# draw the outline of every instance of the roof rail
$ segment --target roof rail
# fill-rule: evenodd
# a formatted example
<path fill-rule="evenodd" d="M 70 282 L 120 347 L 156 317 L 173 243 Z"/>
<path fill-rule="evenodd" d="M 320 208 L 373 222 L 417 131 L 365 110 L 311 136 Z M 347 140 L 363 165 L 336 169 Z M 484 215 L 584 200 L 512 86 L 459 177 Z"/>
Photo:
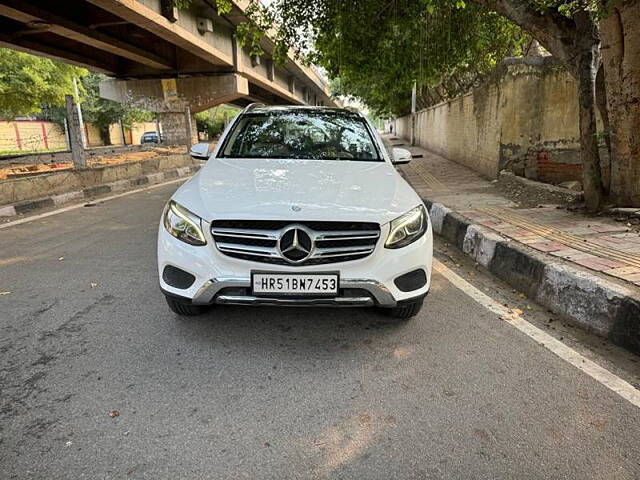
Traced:
<path fill-rule="evenodd" d="M 260 107 L 264 107 L 267 106 L 263 103 L 255 102 L 248 105 L 244 108 L 243 113 L 246 113 L 251 111 L 256 108 Z"/>

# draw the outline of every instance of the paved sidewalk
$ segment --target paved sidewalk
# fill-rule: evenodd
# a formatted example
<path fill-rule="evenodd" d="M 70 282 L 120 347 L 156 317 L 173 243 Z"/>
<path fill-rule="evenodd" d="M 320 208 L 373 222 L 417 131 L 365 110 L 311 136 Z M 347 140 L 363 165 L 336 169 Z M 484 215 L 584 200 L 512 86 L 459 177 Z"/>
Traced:
<path fill-rule="evenodd" d="M 423 198 L 443 204 L 467 218 L 504 236 L 538 250 L 640 287 L 640 233 L 638 229 L 608 217 L 594 217 L 560 208 L 556 205 L 541 205 L 536 208 L 522 208 L 517 201 L 511 200 L 502 194 L 495 182 L 487 181 L 469 169 L 418 147 L 411 147 L 403 140 L 386 136 L 386 141 L 410 150 L 414 154 L 422 154 L 423 158 L 414 158 L 409 165 L 401 167 L 403 174 Z"/>

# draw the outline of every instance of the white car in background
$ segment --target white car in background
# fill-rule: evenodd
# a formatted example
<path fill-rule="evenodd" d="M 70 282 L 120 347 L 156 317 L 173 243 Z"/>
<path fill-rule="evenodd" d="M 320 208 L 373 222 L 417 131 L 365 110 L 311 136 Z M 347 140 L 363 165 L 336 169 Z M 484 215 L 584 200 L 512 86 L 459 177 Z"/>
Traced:
<path fill-rule="evenodd" d="M 202 169 L 175 192 L 163 212 L 158 235 L 158 265 L 161 288 L 171 309 L 179 315 L 200 315 L 212 304 L 370 306 L 385 308 L 396 318 L 408 318 L 417 314 L 430 287 L 432 255 L 432 232 L 427 210 L 418 195 L 394 168 L 394 164 L 407 163 L 411 158 L 409 151 L 394 148 L 391 159 L 376 131 L 363 115 L 346 110 L 322 107 L 263 106 L 254 104 L 244 109 L 225 131 L 210 158 L 205 144 L 194 145 L 191 152 L 194 157 L 208 160 Z"/>

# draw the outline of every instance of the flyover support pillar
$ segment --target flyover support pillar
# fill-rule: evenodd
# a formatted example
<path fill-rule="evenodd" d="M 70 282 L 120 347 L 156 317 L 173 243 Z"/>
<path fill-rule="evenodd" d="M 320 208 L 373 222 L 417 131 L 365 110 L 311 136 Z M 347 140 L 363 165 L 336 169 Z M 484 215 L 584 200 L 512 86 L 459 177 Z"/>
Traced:
<path fill-rule="evenodd" d="M 193 114 L 223 103 L 229 103 L 250 98 L 248 80 L 235 72 L 216 76 L 177 78 L 170 89 L 166 88 L 161 79 L 107 80 L 100 83 L 100 97 L 158 113 L 163 135 L 163 144 L 190 144 L 197 143 L 196 123 Z"/>
<path fill-rule="evenodd" d="M 158 116 L 162 131 L 162 143 L 168 145 L 186 145 L 188 147 L 197 142 L 196 122 L 188 107 L 183 111 L 175 111 L 159 112 Z"/>

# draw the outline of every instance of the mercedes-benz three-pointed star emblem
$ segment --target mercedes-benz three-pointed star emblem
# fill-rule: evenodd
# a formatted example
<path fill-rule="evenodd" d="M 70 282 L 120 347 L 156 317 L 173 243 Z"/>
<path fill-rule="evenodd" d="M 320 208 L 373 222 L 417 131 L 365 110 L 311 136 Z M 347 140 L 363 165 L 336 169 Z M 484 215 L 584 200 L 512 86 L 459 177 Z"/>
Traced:
<path fill-rule="evenodd" d="M 278 246 L 281 255 L 288 261 L 292 263 L 299 263 L 305 260 L 311 255 L 312 247 L 312 240 L 310 234 L 301 227 L 292 227 L 284 232 L 280 238 Z"/>

